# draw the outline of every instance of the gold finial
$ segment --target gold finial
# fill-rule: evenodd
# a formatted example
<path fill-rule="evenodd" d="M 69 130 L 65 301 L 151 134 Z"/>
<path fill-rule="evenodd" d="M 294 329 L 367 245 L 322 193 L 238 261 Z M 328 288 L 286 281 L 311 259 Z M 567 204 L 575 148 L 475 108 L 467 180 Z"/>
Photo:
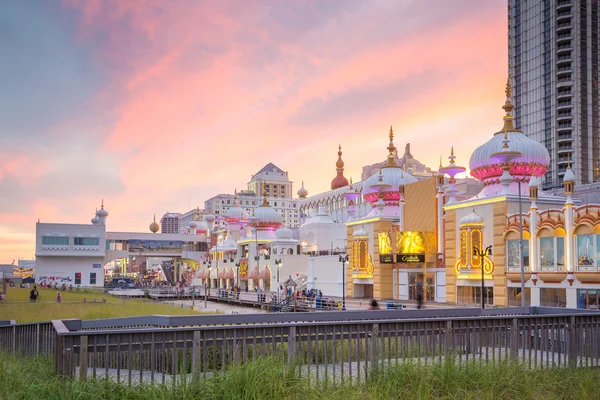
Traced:
<path fill-rule="evenodd" d="M 104 209 L 103 200 L 102 198 L 101 203 L 101 209 Z"/>
<path fill-rule="evenodd" d="M 442 168 L 442 155 L 440 155 L 440 160 L 439 167 Z"/>
<path fill-rule="evenodd" d="M 510 77 L 510 75 L 507 79 L 506 87 L 505 89 L 505 93 L 507 98 L 511 98 L 512 97 L 511 94 Z"/>
<path fill-rule="evenodd" d="M 40 223 L 40 219 L 39 217 L 37 223 Z"/>
<path fill-rule="evenodd" d="M 451 156 L 454 156 L 454 153 L 453 146 L 451 146 Z"/>
<path fill-rule="evenodd" d="M 350 184 L 354 183 L 352 181 L 352 176 L 350 176 Z"/>
<path fill-rule="evenodd" d="M 514 106 L 511 100 L 512 93 L 510 83 L 510 75 L 507 80 L 506 88 L 505 89 L 506 99 L 505 103 L 502 107 L 506 114 L 503 119 L 504 121 L 504 125 L 501 131 L 496 133 L 516 132 L 522 132 L 514 127 L 514 118 L 512 115 L 512 111 L 514 110 Z"/>
<path fill-rule="evenodd" d="M 340 152 L 341 150 L 341 144 L 339 144 L 338 149 Z"/>
<path fill-rule="evenodd" d="M 341 173 L 343 173 L 343 170 L 340 171 L 339 169 L 343 168 L 344 167 L 344 163 L 342 159 L 342 156 L 341 145 L 339 145 L 338 155 L 338 159 L 336 163 L 336 167 L 339 170 L 336 172 Z"/>
<path fill-rule="evenodd" d="M 263 192 L 263 201 L 262 206 L 269 206 L 269 203 L 267 199 L 267 194 L 265 189 Z"/>
<path fill-rule="evenodd" d="M 154 213 L 153 222 L 156 222 L 156 216 Z"/>
<path fill-rule="evenodd" d="M 567 169 L 570 169 L 571 167 L 571 153 L 567 153 L 568 157 L 568 164 Z"/>
<path fill-rule="evenodd" d="M 304 186 L 304 181 L 302 179 L 302 186 Z"/>
<path fill-rule="evenodd" d="M 396 149 L 393 143 L 393 141 L 394 135 L 392 126 L 390 126 L 389 138 L 390 140 L 389 144 L 387 148 L 389 152 L 387 159 L 385 163 L 384 168 L 392 167 L 396 167 L 398 166 L 395 159 L 395 153 Z"/>

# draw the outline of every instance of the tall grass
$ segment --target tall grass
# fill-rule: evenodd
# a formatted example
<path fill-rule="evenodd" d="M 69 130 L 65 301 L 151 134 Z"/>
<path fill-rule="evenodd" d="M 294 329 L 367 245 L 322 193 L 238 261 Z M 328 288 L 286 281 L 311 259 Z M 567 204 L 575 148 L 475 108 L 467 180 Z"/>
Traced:
<path fill-rule="evenodd" d="M 143 299 L 129 299 L 125 300 L 101 293 L 72 291 L 61 292 L 62 298 L 62 303 L 56 303 L 56 289 L 39 289 L 40 296 L 37 303 L 29 303 L 29 289 L 14 288 L 7 291 L 7 303 L 0 303 L 0 320 L 15 320 L 20 323 L 47 321 L 54 319 L 65 319 L 69 318 L 90 319 L 111 318 L 154 314 L 177 315 L 198 315 L 198 313 L 190 310 Z"/>
<path fill-rule="evenodd" d="M 429 366 L 410 364 L 399 365 L 379 371 L 375 369 L 369 374 L 370 378 L 361 384 L 337 384 L 311 381 L 310 385 L 292 369 L 272 358 L 257 359 L 248 364 L 231 367 L 223 374 L 176 386 L 147 384 L 129 387 L 109 381 L 75 381 L 61 380 L 53 375 L 51 361 L 43 358 L 16 358 L 0 353 L 0 399 L 173 399 L 317 399 L 321 400 L 334 399 L 354 400 L 375 399 L 542 399 L 598 399 L 600 394 L 600 371 L 596 369 L 572 369 L 532 370 L 511 362 L 500 363 L 496 365 L 475 363 L 459 366 L 451 360 Z"/>

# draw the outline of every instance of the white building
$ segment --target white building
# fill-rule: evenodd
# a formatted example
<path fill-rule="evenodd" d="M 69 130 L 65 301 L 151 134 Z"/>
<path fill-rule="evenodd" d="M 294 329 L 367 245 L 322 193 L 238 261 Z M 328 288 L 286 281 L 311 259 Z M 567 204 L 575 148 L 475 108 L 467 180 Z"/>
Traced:
<path fill-rule="evenodd" d="M 111 232 L 106 232 L 106 218 L 108 214 L 103 205 L 89 224 L 36 223 L 36 283 L 41 284 L 94 287 L 103 287 L 105 277 L 105 266 L 124 266 L 136 257 L 166 257 L 174 260 L 177 267 L 175 273 L 180 280 L 187 266 L 195 268 L 206 259 L 207 249 L 207 240 L 206 231 L 196 230 L 195 234 L 170 234 Z M 149 226 L 152 232 L 158 231 L 158 224 L 154 222 Z"/>

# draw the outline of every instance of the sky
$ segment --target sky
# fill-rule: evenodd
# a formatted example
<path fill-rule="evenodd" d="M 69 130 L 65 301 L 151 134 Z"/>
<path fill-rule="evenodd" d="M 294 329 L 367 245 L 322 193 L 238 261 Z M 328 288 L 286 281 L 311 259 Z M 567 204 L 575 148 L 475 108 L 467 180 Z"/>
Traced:
<path fill-rule="evenodd" d="M 389 127 L 393 125 L 400 154 L 408 142 L 414 157 L 435 170 L 453 145 L 458 164 L 468 167 L 469 154 L 501 128 L 507 67 L 507 5 L 503 0 L 93 0 L 32 0 L 4 2 L 0 15 L 0 81 L 0 264 L 35 256 L 35 222 L 88 223 L 103 200 L 108 213 L 107 230 L 146 232 L 154 214 L 159 218 L 165 212 L 187 212 L 215 195 L 245 188 L 252 175 L 270 161 L 289 173 L 296 192 L 303 181 L 310 195 L 327 191 L 335 174 L 338 146 L 342 146 L 346 177 L 359 180 L 362 167 L 386 159 Z"/>

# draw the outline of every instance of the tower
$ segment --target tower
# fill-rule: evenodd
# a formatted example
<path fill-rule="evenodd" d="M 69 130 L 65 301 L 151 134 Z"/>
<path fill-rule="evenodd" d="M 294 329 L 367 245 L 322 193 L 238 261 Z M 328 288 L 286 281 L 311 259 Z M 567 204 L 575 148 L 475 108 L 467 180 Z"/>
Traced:
<path fill-rule="evenodd" d="M 514 95 L 516 127 L 533 139 L 543 144 L 549 152 L 551 161 L 548 171 L 540 183 L 543 190 L 559 187 L 563 184 L 569 157 L 576 168 L 575 184 L 584 184 L 600 181 L 600 145 L 599 141 L 600 119 L 598 111 L 599 93 L 598 85 L 599 63 L 599 21 L 600 3 L 594 0 L 531 0 L 526 2 L 519 0 L 508 0 L 509 66 Z"/>

